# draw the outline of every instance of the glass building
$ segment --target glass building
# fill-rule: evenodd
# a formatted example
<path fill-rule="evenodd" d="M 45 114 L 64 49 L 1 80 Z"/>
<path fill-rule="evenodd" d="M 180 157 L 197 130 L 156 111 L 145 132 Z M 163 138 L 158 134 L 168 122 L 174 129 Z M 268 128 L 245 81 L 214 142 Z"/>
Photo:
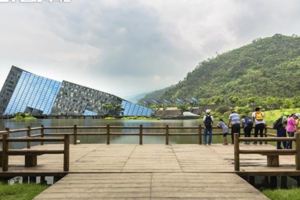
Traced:
<path fill-rule="evenodd" d="M 153 111 L 150 109 L 146 107 L 135 104 L 125 100 L 122 101 L 123 115 L 126 116 L 151 116 Z"/>
<path fill-rule="evenodd" d="M 7 116 L 13 115 L 17 113 L 30 113 L 34 115 L 50 115 L 81 116 L 104 116 L 113 113 L 114 115 L 127 116 L 151 116 L 154 112 L 150 109 L 130 102 L 114 95 L 75 84 L 65 81 L 60 82 L 43 77 L 34 74 L 13 66 L 5 82 L 0 94 L 0 114 Z"/>
<path fill-rule="evenodd" d="M 12 115 L 16 113 L 29 111 L 30 110 L 36 110 L 36 112 L 39 112 L 44 115 L 50 115 L 56 97 L 59 91 L 61 86 L 60 82 L 41 77 L 28 72 L 23 71 L 8 105 L 5 110 L 4 115 Z"/>

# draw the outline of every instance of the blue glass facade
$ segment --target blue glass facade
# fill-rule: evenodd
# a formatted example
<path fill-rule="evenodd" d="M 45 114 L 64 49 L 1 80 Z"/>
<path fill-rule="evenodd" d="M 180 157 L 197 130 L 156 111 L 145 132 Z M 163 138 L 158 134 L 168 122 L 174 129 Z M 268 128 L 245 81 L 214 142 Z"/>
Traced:
<path fill-rule="evenodd" d="M 19 112 L 25 112 L 26 108 L 30 107 L 30 108 L 42 111 L 43 115 L 49 115 L 50 113 L 56 97 L 61 87 L 61 83 L 47 78 L 41 77 L 25 71 L 23 71 L 14 91 L 12 96 L 6 109 L 4 113 L 6 115 L 12 115 Z"/>
<path fill-rule="evenodd" d="M 96 116 L 99 115 L 95 112 L 89 110 L 85 110 L 83 114 L 85 116 Z"/>
<path fill-rule="evenodd" d="M 17 113 L 30 113 L 35 116 L 47 115 L 60 116 L 105 116 L 110 115 L 137 116 L 150 116 L 154 113 L 151 109 L 132 103 L 114 95 L 65 81 L 61 82 L 42 77 L 23 70 L 17 67 L 13 66 L 0 93 L 0 115 L 13 115 Z M 117 106 L 111 110 L 107 110 L 105 107 L 108 103 Z M 121 112 L 119 108 L 120 104 L 123 110 Z"/>
<path fill-rule="evenodd" d="M 150 117 L 153 113 L 154 112 L 150 109 L 146 107 L 131 103 L 131 102 L 124 100 L 122 101 L 123 115 L 124 116 L 146 116 Z"/>

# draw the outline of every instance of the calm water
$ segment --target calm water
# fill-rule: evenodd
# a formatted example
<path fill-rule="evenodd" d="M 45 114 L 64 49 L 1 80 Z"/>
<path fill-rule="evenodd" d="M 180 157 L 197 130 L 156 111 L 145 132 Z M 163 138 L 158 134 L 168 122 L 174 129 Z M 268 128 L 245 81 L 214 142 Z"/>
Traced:
<path fill-rule="evenodd" d="M 12 129 L 23 128 L 29 126 L 33 127 L 37 127 L 42 125 L 47 126 L 71 126 L 75 125 L 82 126 L 104 126 L 108 124 L 115 126 L 137 126 L 142 125 L 146 127 L 157 126 L 163 126 L 167 125 L 172 126 L 198 126 L 200 121 L 198 120 L 114 120 L 92 119 L 41 119 L 33 121 L 25 121 L 19 122 L 11 120 L 1 120 L 0 127 L 2 131 L 6 127 Z M 139 140 L 138 136 L 111 136 L 111 144 L 138 144 Z M 199 141 L 197 136 L 173 136 L 169 138 L 171 144 L 195 144 Z M 106 136 L 79 136 L 78 138 L 81 143 L 106 143 Z M 165 144 L 165 137 L 161 136 L 144 136 L 144 144 Z M 197 130 L 170 130 L 170 134 L 175 133 L 197 133 Z M 112 133 L 138 133 L 138 130 L 113 130 Z M 164 133 L 164 130 L 145 130 L 144 133 Z M 52 130 L 47 130 L 47 133 L 59 132 L 61 133 L 67 131 L 58 130 L 60 131 Z M 25 144 L 15 144 L 12 146 L 18 148 L 26 146 Z M 213 138 L 215 143 L 220 142 L 220 137 L 217 136 Z M 100 132 L 99 130 L 83 130 L 86 132 Z M 21 136 L 26 133 L 16 133 L 12 136 Z M 100 131 L 105 134 L 105 130 Z M 35 132 L 39 134 L 39 131 Z"/>

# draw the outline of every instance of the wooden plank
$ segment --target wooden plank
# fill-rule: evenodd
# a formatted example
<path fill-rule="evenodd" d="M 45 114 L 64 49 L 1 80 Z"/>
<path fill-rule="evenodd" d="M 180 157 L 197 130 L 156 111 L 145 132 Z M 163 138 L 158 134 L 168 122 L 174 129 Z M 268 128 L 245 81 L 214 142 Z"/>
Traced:
<path fill-rule="evenodd" d="M 87 176 L 84 174 L 69 174 L 53 186 L 49 188 L 35 198 L 36 200 L 49 199 L 110 199 L 110 198 L 114 199 L 118 198 L 123 199 L 136 199 L 140 198 L 147 199 L 204 199 L 247 199 L 266 200 L 267 198 L 254 188 L 236 175 L 232 174 L 220 174 L 219 176 L 215 176 L 215 174 L 191 173 L 153 173 L 149 174 L 141 173 L 130 174 L 126 173 L 119 173 L 115 174 L 109 173 L 104 174 L 90 174 Z"/>
<path fill-rule="evenodd" d="M 233 150 L 233 146 L 229 145 L 225 146 L 221 145 L 202 146 L 197 144 L 191 145 L 171 145 L 167 146 L 159 144 L 131 145 L 126 144 L 122 145 L 116 144 L 108 146 L 104 144 L 82 144 L 78 145 L 70 145 L 70 165 L 69 173 L 97 173 L 101 174 L 110 172 L 135 173 L 141 172 L 146 173 L 154 173 L 161 172 L 168 173 L 172 172 L 191 173 L 213 173 L 217 174 L 224 173 L 234 173 Z M 244 172 L 237 172 L 240 174 L 268 174 L 276 176 L 276 174 L 291 175 L 300 175 L 300 172 L 295 170 L 295 165 L 294 156 L 288 156 L 280 157 L 281 166 L 277 168 L 271 168 L 267 166 L 267 160 L 265 156 L 253 154 L 242 154 L 240 158 L 241 162 L 240 168 Z M 24 168 L 24 156 L 11 156 L 9 159 L 10 166 L 9 168 L 10 172 L 30 173 L 37 172 L 43 173 L 50 172 L 63 172 L 61 165 L 63 159 L 63 155 L 39 155 L 38 166 L 30 168 Z M 56 150 L 63 147 L 61 144 L 49 144 L 42 146 L 33 146 L 32 150 L 46 151 L 49 150 Z M 272 150 L 275 146 L 267 145 L 246 145 L 240 144 L 241 148 L 246 150 L 257 149 Z"/>
<path fill-rule="evenodd" d="M 64 141 L 64 138 L 60 137 L 46 137 L 48 138 L 42 137 L 23 137 L 21 138 L 10 138 L 6 140 L 9 142 L 60 142 Z"/>
<path fill-rule="evenodd" d="M 254 154 L 271 155 L 294 155 L 296 154 L 296 150 L 282 149 L 275 150 L 275 149 L 273 150 L 240 150 L 239 153 L 242 154 Z"/>
<path fill-rule="evenodd" d="M 291 138 L 277 137 L 268 137 L 264 138 L 250 137 L 241 137 L 240 140 L 240 142 L 260 142 L 258 141 L 263 142 L 269 142 L 284 141 L 293 141 L 297 140 L 295 138 Z"/>
<path fill-rule="evenodd" d="M 34 155 L 51 154 L 63 154 L 64 152 L 64 150 L 40 150 L 32 149 L 28 150 L 24 149 L 17 149 L 15 150 L 10 150 L 8 151 L 8 155 Z"/>

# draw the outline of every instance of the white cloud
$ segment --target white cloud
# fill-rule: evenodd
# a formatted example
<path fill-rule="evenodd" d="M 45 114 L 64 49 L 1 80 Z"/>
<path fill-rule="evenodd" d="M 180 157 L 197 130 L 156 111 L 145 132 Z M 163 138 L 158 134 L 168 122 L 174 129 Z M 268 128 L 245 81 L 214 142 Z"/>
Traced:
<path fill-rule="evenodd" d="M 59 80 L 67 80 L 122 96 L 128 96 L 138 93 L 159 89 L 175 83 L 184 78 L 185 74 L 193 69 L 198 62 L 219 53 L 238 47 L 251 41 L 256 38 L 274 35 L 275 33 L 292 34 L 299 34 L 300 28 L 298 21 L 300 13 L 300 3 L 296 0 L 283 1 L 279 0 L 213 0 L 209 1 L 205 0 L 96 0 L 89 1 L 77 0 L 67 4 L 54 4 L 44 3 L 38 4 L 0 3 L 0 52 L 1 56 L 0 65 L 0 83 L 3 83 L 11 65 L 15 65 L 44 76 Z"/>

